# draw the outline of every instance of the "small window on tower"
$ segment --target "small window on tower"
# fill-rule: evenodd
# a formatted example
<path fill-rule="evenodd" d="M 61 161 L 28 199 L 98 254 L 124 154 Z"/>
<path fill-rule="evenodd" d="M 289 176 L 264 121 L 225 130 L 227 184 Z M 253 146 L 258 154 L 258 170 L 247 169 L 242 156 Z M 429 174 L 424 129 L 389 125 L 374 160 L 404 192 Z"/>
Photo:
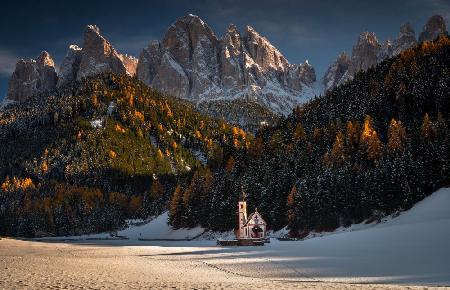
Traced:
<path fill-rule="evenodd" d="M 243 207 L 242 203 L 240 206 L 241 210 Z"/>

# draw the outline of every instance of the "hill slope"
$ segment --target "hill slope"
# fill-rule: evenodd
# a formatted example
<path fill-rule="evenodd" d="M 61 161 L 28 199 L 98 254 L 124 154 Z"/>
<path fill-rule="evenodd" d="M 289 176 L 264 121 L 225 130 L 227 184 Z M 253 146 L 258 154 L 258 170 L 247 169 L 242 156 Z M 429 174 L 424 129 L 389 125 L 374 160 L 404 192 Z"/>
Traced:
<path fill-rule="evenodd" d="M 272 229 L 277 230 L 288 224 L 293 235 L 305 235 L 311 230 L 330 230 L 367 219 L 378 219 L 385 215 L 407 209 L 438 188 L 450 184 L 450 135 L 449 131 L 450 107 L 450 40 L 448 36 L 443 36 L 432 42 L 425 42 L 381 63 L 377 67 L 356 75 L 354 80 L 298 108 L 277 126 L 262 128 L 244 155 L 230 157 L 225 166 L 216 172 L 212 189 L 203 199 L 212 202 L 207 215 L 202 214 L 204 203 L 180 204 L 175 198 L 171 206 L 171 223 L 178 227 L 201 225 L 206 228 L 226 230 L 236 227 L 234 211 L 241 185 L 247 190 L 250 211 L 256 206 Z"/>
<path fill-rule="evenodd" d="M 302 236 L 313 230 L 317 231 L 330 230 L 368 219 L 375 219 L 407 209 L 438 188 L 450 184 L 450 132 L 449 128 L 450 40 L 446 35 L 432 42 L 425 42 L 356 76 L 354 80 L 297 109 L 275 126 L 262 128 L 254 138 L 241 129 L 199 114 L 187 103 L 159 94 L 136 80 L 125 76 L 103 75 L 89 78 L 59 90 L 57 95 L 37 96 L 22 105 L 13 105 L 0 112 L 0 141 L 3 149 L 0 153 L 2 189 L 0 197 L 0 228 L 4 234 L 35 235 L 43 231 L 61 235 L 117 229 L 122 226 L 125 218 L 144 218 L 169 210 L 169 222 L 174 228 L 199 226 L 214 230 L 231 230 L 236 226 L 235 207 L 242 185 L 247 193 L 250 210 L 257 207 L 273 231 L 288 225 L 292 235 Z"/>
<path fill-rule="evenodd" d="M 1 185 L 0 204 L 0 234 L 32 235 L 40 231 L 56 234 L 69 234 L 113 229 L 119 227 L 126 217 L 145 217 L 165 211 L 167 201 L 174 188 L 175 182 L 190 178 L 196 171 L 205 171 L 221 163 L 229 148 L 234 149 L 231 137 L 237 132 L 243 144 L 252 137 L 240 129 L 200 114 L 188 103 L 164 96 L 130 77 L 105 74 L 88 78 L 60 89 L 55 94 L 36 96 L 21 104 L 10 105 L 0 112 L 0 142 L 2 149 L 0 153 L 0 181 Z"/>

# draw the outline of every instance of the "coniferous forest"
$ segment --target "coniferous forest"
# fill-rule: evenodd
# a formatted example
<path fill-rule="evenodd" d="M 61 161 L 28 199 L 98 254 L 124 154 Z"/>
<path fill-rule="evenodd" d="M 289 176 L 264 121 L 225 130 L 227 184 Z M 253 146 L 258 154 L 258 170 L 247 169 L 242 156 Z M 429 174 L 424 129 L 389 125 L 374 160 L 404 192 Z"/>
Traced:
<path fill-rule="evenodd" d="M 271 125 L 262 127 L 254 134 L 236 126 L 198 113 L 193 105 L 150 89 L 135 78 L 106 74 L 84 79 L 45 95 L 35 96 L 25 103 L 12 105 L 0 112 L 0 235 L 33 236 L 44 234 L 65 235 L 114 230 L 123 227 L 126 219 L 151 217 L 169 210 L 170 224 L 175 228 L 200 226 L 217 231 L 231 230 L 236 227 L 236 205 L 242 186 L 247 193 L 250 210 L 256 207 L 274 231 L 288 226 L 292 236 L 302 236 L 312 230 L 321 231 L 375 219 L 407 209 L 440 187 L 450 185 L 450 37 L 442 36 L 433 42 L 425 42 L 364 72 L 358 73 L 353 80 L 293 110 L 292 114 Z"/>

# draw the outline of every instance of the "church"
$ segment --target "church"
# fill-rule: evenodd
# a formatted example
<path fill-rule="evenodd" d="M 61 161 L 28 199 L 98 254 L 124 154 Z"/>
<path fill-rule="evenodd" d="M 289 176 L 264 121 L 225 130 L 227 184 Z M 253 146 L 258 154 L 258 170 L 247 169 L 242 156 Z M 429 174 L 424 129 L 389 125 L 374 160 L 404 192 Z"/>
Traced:
<path fill-rule="evenodd" d="M 244 191 L 242 198 L 238 203 L 238 208 L 239 228 L 236 235 L 238 239 L 265 239 L 266 237 L 267 225 L 261 215 L 256 208 L 254 213 L 247 216 L 247 208 L 246 197 Z"/>

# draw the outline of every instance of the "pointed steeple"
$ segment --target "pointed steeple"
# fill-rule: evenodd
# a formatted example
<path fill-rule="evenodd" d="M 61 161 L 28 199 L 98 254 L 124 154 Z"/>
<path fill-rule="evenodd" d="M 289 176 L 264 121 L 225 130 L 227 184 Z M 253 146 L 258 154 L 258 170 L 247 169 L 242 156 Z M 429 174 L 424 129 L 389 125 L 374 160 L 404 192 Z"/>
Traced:
<path fill-rule="evenodd" d="M 246 201 L 246 200 L 247 197 L 245 192 L 242 185 L 241 188 L 241 195 L 242 193 L 241 198 L 242 201 Z"/>

